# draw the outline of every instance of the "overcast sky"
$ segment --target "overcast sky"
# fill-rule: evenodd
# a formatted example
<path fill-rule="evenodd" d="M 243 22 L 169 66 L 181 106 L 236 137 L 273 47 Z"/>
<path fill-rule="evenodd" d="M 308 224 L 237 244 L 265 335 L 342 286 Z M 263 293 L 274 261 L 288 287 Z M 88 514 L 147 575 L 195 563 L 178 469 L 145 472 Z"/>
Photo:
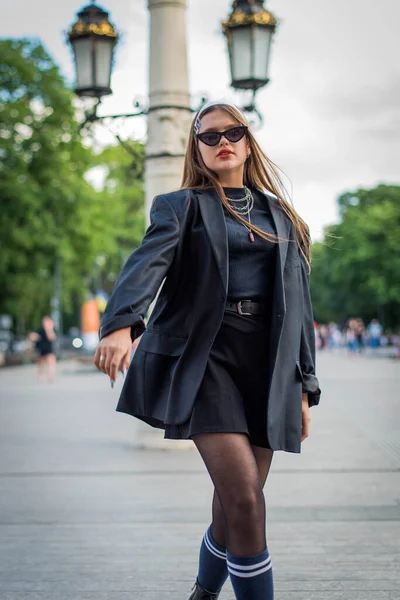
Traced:
<path fill-rule="evenodd" d="M 400 0 L 270 0 L 265 4 L 278 17 L 280 24 L 276 34 L 270 66 L 271 83 L 258 94 L 258 105 L 264 117 L 264 126 L 257 134 L 264 150 L 287 174 L 291 182 L 294 206 L 309 225 L 315 239 L 321 238 L 324 225 L 334 222 L 337 217 L 335 199 L 342 191 L 386 183 L 400 184 L 400 51 L 399 34 Z M 187 22 L 190 87 L 195 106 L 204 91 L 212 99 L 228 97 L 240 104 L 240 97 L 229 88 L 229 69 L 225 39 L 220 32 L 220 22 L 230 11 L 232 0 L 188 0 Z M 147 91 L 147 45 L 149 20 L 146 0 L 105 0 L 99 4 L 111 13 L 111 18 L 123 35 L 118 47 L 112 84 L 114 95 L 104 100 L 104 113 L 130 111 L 135 95 L 145 99 Z M 33 3 L 26 0 L 13 0 L 2 13 L 0 36 L 33 36 L 41 38 L 69 80 L 73 79 L 72 55 L 65 43 L 65 32 L 84 3 L 80 0 L 37 0 Z M 130 122 L 125 132 L 143 140 L 146 122 L 139 119 Z"/>

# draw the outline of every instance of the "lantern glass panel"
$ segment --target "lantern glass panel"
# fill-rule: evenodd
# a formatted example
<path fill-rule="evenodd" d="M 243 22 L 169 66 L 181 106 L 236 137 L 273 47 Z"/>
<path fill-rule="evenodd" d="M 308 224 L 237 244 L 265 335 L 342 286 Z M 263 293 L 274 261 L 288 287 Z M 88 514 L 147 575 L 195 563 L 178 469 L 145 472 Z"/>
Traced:
<path fill-rule="evenodd" d="M 90 38 L 73 39 L 73 47 L 75 55 L 76 68 L 77 90 L 92 88 L 94 83 L 93 80 L 93 69 L 92 62 L 93 58 L 91 48 L 91 42 Z"/>
<path fill-rule="evenodd" d="M 237 82 L 243 80 L 249 80 L 252 76 L 252 50 L 251 27 L 234 27 L 231 32 L 232 38 L 231 47 L 231 61 L 232 81 Z"/>
<path fill-rule="evenodd" d="M 268 27 L 255 26 L 253 31 L 254 39 L 254 70 L 253 77 L 258 80 L 264 81 L 268 81 L 268 66 L 270 53 L 270 49 L 272 37 L 272 30 Z"/>
<path fill-rule="evenodd" d="M 96 87 L 109 89 L 110 85 L 111 71 L 114 40 L 101 38 L 95 40 L 95 56 L 96 54 L 95 83 Z"/>

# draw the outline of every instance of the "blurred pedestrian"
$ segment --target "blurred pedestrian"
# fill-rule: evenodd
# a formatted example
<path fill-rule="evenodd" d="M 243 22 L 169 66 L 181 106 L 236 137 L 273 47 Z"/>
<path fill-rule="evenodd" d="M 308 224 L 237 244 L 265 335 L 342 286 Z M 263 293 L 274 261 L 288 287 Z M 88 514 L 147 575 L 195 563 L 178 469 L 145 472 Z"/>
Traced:
<path fill-rule="evenodd" d="M 345 330 L 345 335 L 347 347 L 350 354 L 356 354 L 358 350 L 358 343 L 356 331 L 356 319 L 350 319 Z"/>
<path fill-rule="evenodd" d="M 383 329 L 378 319 L 372 319 L 367 328 L 369 333 L 370 343 L 372 350 L 373 354 L 377 353 L 378 349 L 381 345 L 381 338 L 383 333 Z"/>
<path fill-rule="evenodd" d="M 320 349 L 323 350 L 327 348 L 328 344 L 329 333 L 328 329 L 326 325 L 320 325 L 319 329 L 320 345 Z"/>
<path fill-rule="evenodd" d="M 357 350 L 360 354 L 364 351 L 365 343 L 365 337 L 366 331 L 364 323 L 362 319 L 360 318 L 359 318 L 355 320 L 355 324 L 354 328 L 357 346 Z"/>
<path fill-rule="evenodd" d="M 337 323 L 333 322 L 330 322 L 328 326 L 329 333 L 328 337 L 329 349 L 332 350 L 336 350 L 341 347 L 342 343 L 342 334 Z"/>
<path fill-rule="evenodd" d="M 53 382 L 55 378 L 56 358 L 54 350 L 54 343 L 56 339 L 56 335 L 54 329 L 54 322 L 48 315 L 42 318 L 42 327 L 36 332 L 29 333 L 29 339 L 35 343 L 35 349 L 39 356 L 38 365 L 38 377 L 40 381 L 45 381 L 47 375 L 48 381 Z"/>
<path fill-rule="evenodd" d="M 193 120 L 187 149 L 182 190 L 155 197 L 151 212 L 151 222 L 141 246 L 131 255 L 122 271 L 106 309 L 100 330 L 101 340 L 95 354 L 95 365 L 115 381 L 119 365 L 125 372 L 131 355 L 132 339 L 144 333 L 129 368 L 117 409 L 164 429 L 166 439 L 193 439 L 204 461 L 214 485 L 213 518 L 201 544 L 199 572 L 190 600 L 215 600 L 229 574 L 237 600 L 273 600 L 272 568 L 265 535 L 265 504 L 262 489 L 268 475 L 274 450 L 298 452 L 309 433 L 309 407 L 319 402 L 320 389 L 315 373 L 315 340 L 308 278 L 310 249 L 309 230 L 285 198 L 276 169 L 257 144 L 244 113 L 228 102 L 205 104 Z M 164 278 L 166 278 L 145 331 L 143 319 Z"/>

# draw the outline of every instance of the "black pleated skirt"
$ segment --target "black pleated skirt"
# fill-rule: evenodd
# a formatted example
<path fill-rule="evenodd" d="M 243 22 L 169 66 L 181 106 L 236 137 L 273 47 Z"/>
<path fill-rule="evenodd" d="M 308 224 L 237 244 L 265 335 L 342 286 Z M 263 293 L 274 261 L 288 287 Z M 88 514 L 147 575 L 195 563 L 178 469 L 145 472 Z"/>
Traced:
<path fill-rule="evenodd" d="M 232 312 L 225 312 L 222 324 L 211 349 L 205 373 L 190 418 L 182 425 L 165 425 L 165 439 L 190 439 L 194 434 L 227 432 L 247 434 L 252 445 L 269 448 L 267 433 L 267 403 L 270 371 L 268 347 L 269 333 L 269 322 L 265 317 L 240 315 Z"/>

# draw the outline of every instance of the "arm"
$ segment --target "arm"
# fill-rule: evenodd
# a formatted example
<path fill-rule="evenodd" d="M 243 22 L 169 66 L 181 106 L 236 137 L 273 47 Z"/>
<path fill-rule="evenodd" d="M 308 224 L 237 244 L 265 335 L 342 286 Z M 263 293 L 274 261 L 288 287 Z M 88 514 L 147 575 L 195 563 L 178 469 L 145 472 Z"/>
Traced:
<path fill-rule="evenodd" d="M 167 199 L 163 196 L 155 196 L 150 214 L 151 222 L 141 244 L 131 255 L 122 270 L 120 274 L 103 316 L 100 332 L 100 339 L 119 329 L 130 328 L 132 341 L 142 334 L 145 328 L 143 319 L 161 284 L 172 262 L 175 250 L 179 240 L 179 223 L 176 213 Z"/>
<path fill-rule="evenodd" d="M 49 341 L 54 341 L 56 340 L 56 336 L 55 332 L 53 328 L 52 328 L 47 331 L 46 329 L 47 338 L 48 336 Z"/>
<path fill-rule="evenodd" d="M 303 294 L 303 318 L 301 335 L 300 356 L 300 363 L 303 375 L 303 394 L 307 394 L 309 406 L 313 406 L 319 403 L 321 393 L 318 380 L 315 374 L 315 340 L 314 323 L 309 282 L 309 276 L 307 266 L 301 256 L 301 271 Z"/>
<path fill-rule="evenodd" d="M 179 241 L 180 225 L 176 213 L 168 201 L 164 196 L 157 196 L 154 200 L 150 215 L 151 222 L 139 248 L 132 253 L 122 270 L 106 308 L 100 330 L 100 336 L 101 340 L 96 350 L 94 361 L 97 368 L 110 376 L 112 384 L 116 379 L 119 367 L 124 374 L 129 365 L 132 349 L 132 342 L 142 334 L 145 329 L 144 317 L 172 263 L 176 247 Z"/>

